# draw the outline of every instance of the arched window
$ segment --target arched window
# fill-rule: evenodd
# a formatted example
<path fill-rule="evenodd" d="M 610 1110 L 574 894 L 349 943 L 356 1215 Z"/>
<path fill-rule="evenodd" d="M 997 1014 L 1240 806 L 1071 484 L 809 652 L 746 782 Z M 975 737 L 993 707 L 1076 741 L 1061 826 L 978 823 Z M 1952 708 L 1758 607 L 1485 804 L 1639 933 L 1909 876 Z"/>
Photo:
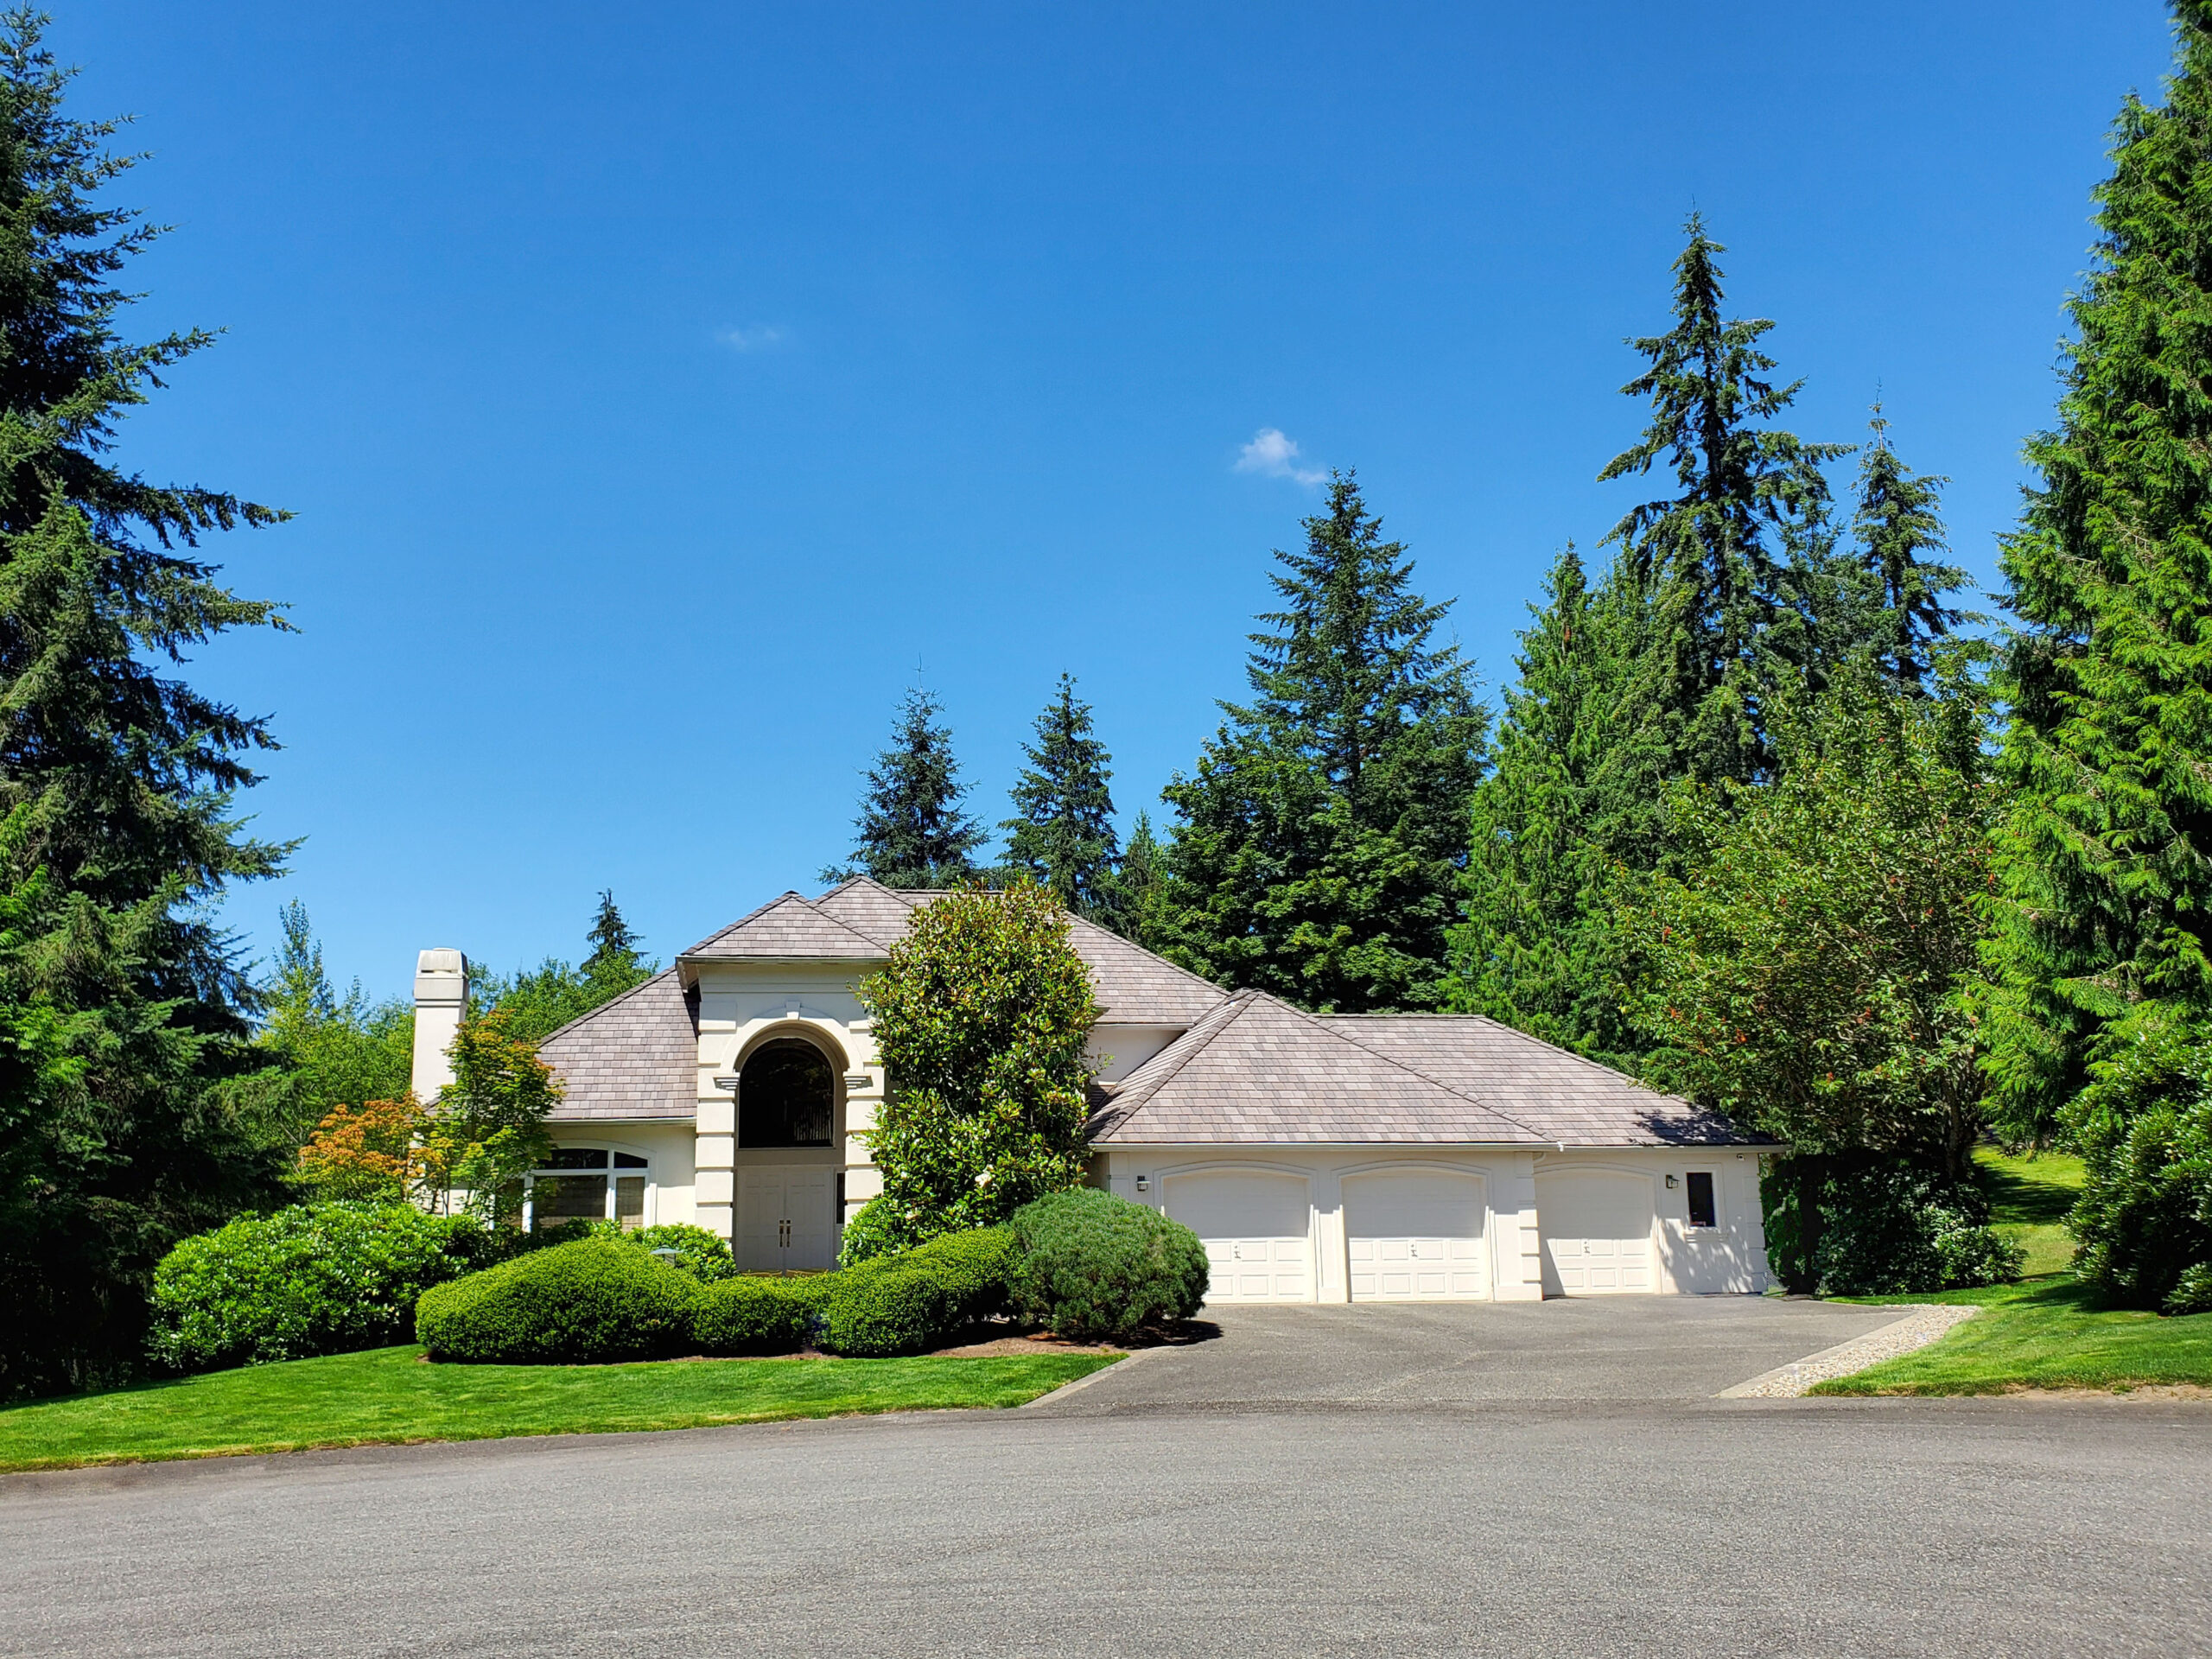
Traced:
<path fill-rule="evenodd" d="M 766 1043 L 747 1059 L 741 1072 L 738 1093 L 738 1139 L 741 1147 L 826 1147 L 831 1145 L 835 1082 L 828 1059 L 812 1044 L 796 1039 L 780 1039 Z"/>

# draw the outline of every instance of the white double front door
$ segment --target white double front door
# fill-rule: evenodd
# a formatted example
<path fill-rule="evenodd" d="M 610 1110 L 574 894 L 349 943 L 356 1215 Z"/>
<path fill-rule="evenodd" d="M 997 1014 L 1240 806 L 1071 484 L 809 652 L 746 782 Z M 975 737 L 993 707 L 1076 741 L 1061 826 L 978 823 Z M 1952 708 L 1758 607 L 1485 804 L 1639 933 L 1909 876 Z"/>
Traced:
<path fill-rule="evenodd" d="M 819 1166 L 751 1166 L 740 1171 L 735 1253 L 741 1271 L 808 1271 L 834 1268 L 837 1249 L 834 1172 Z"/>

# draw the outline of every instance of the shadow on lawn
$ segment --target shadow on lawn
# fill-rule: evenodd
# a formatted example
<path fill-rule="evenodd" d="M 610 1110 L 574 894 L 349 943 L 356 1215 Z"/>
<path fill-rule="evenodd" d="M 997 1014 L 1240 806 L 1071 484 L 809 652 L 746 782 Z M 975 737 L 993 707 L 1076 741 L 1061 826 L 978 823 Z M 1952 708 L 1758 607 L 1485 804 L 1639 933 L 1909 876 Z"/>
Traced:
<path fill-rule="evenodd" d="M 2063 1224 L 2079 1194 L 2074 1186 L 2052 1180 L 2039 1179 L 2012 1168 L 1985 1164 L 1980 1170 L 1981 1184 L 1991 1205 L 1993 1221 L 2046 1224 Z"/>

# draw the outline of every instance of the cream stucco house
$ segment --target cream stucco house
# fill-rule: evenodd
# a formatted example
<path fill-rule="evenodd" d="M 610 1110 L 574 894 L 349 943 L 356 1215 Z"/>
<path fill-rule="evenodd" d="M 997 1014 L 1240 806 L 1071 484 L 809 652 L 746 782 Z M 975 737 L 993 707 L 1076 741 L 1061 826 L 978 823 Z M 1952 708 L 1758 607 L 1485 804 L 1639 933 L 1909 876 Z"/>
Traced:
<path fill-rule="evenodd" d="M 1761 1147 L 1696 1107 L 1484 1019 L 1441 1015 L 1313 1016 L 1258 992 L 1230 993 L 1080 919 L 1072 934 L 1098 992 L 1093 1180 L 1135 1202 L 1160 1207 L 1199 1233 L 1214 1268 L 1209 1301 L 1534 1299 L 1548 1294 L 1759 1292 L 1768 1286 L 1758 1194 Z M 814 1268 L 833 1265 L 842 1221 L 880 1189 L 864 1136 L 887 1087 L 855 987 L 934 894 L 894 892 L 863 878 L 810 899 L 789 892 L 680 954 L 671 969 L 553 1035 L 542 1050 L 567 1090 L 551 1125 L 557 1152 L 531 1184 L 535 1217 L 607 1216 L 632 1224 L 690 1221 L 727 1236 L 746 1268 Z M 448 1078 L 443 1051 L 459 1020 L 467 966 L 457 950 L 425 950 L 418 969 L 416 1088 L 426 1096 Z"/>

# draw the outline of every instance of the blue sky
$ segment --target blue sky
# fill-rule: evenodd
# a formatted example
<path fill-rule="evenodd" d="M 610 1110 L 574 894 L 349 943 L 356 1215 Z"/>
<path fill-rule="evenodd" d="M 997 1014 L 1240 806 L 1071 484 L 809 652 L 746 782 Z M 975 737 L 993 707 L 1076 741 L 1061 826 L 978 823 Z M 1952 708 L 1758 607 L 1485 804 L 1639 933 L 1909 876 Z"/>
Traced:
<path fill-rule="evenodd" d="M 2127 89 L 2154 95 L 2169 50 L 2154 4 L 1178 6 L 264 5 L 67 5 L 49 39 L 83 70 L 79 113 L 135 112 L 149 161 L 122 191 L 177 232 L 137 266 L 137 328 L 226 327 L 125 430 L 128 463 L 293 508 L 295 521 L 216 550 L 241 590 L 289 600 L 299 633 L 220 643 L 192 666 L 200 683 L 273 720 L 285 746 L 248 802 L 263 834 L 305 837 L 288 879 L 236 893 L 226 912 L 253 950 L 267 950 L 283 899 L 306 900 L 336 976 L 397 993 L 420 946 L 456 944 L 495 967 L 578 950 L 597 889 L 607 885 L 663 957 L 843 854 L 863 767 L 917 674 L 946 704 L 980 813 L 1001 818 L 1020 740 L 1064 669 L 1095 703 L 1126 819 L 1193 756 L 1240 679 L 1244 633 L 1325 467 L 1351 465 L 1495 688 L 1544 568 L 1567 539 L 1594 545 L 1634 488 L 1593 480 L 1639 425 L 1624 336 L 1661 327 L 1681 222 L 1694 205 L 1727 245 L 1731 296 L 1805 387 L 1793 425 L 1803 436 L 1855 441 L 1878 385 L 1908 461 L 1946 474 L 1955 552 L 1986 582 L 2018 495 L 2022 436 L 2049 420 L 2063 298 L 2083 266 L 2107 124 Z M 1274 467 L 1238 465 L 1264 431 L 1297 446 Z"/>

